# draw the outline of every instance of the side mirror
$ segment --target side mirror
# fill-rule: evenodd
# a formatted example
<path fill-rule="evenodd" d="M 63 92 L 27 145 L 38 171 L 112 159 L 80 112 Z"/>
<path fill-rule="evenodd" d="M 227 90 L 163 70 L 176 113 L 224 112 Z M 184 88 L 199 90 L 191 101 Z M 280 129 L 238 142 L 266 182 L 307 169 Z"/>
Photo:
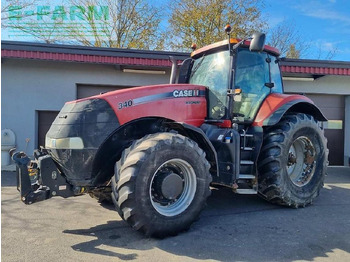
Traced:
<path fill-rule="evenodd" d="M 263 33 L 262 33 L 257 32 L 253 34 L 249 49 L 250 51 L 255 52 L 262 52 L 264 48 L 266 35 Z"/>
<path fill-rule="evenodd" d="M 184 60 L 180 66 L 179 74 L 178 79 L 178 83 L 188 83 L 191 69 L 193 64 L 193 60 L 191 58 L 187 58 L 189 59 Z"/>

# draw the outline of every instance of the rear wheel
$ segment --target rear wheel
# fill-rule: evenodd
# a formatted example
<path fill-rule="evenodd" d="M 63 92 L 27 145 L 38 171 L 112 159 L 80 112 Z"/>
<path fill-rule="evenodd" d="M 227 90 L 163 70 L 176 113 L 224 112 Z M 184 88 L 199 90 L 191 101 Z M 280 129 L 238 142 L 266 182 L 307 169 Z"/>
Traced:
<path fill-rule="evenodd" d="M 211 180 L 209 169 L 209 164 L 202 149 L 193 141 L 181 135 L 170 133 L 159 133 L 150 135 L 136 141 L 127 149 L 123 153 L 122 157 L 116 165 L 116 172 L 112 182 L 113 197 L 117 209 L 122 218 L 134 228 L 149 236 L 164 237 L 168 235 L 174 235 L 188 228 L 198 217 L 205 204 L 207 198 L 210 194 L 209 184 Z"/>
<path fill-rule="evenodd" d="M 264 139 L 258 163 L 259 194 L 267 200 L 274 203 L 296 207 L 305 206 L 311 203 L 318 195 L 321 188 L 322 188 L 328 162 L 328 151 L 324 134 L 312 116 L 304 114 L 297 114 L 293 115 L 286 115 L 282 119 L 276 126 L 270 127 L 265 130 Z"/>

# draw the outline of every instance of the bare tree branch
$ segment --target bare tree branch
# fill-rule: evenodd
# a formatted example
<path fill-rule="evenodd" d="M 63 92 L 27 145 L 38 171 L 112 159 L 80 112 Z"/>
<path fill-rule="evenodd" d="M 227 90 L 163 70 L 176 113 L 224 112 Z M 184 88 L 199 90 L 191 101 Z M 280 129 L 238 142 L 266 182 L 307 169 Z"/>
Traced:
<path fill-rule="evenodd" d="M 37 1 L 38 0 L 3 0 L 1 4 L 1 20 L 2 22 L 7 20 L 11 18 L 11 12 L 13 12 L 20 11 L 29 7 L 34 7 Z M 22 18 L 29 16 L 36 15 L 35 11 L 32 13 L 23 13 L 19 16 Z M 7 25 L 2 23 L 2 27 Z"/>
<path fill-rule="evenodd" d="M 291 58 L 299 58 L 306 55 L 310 48 L 310 42 L 304 40 L 299 31 L 294 25 L 293 23 L 285 20 L 269 31 L 268 36 L 268 44 L 272 46 L 277 48 L 280 52 L 281 56 L 285 56 Z"/>
<path fill-rule="evenodd" d="M 292 21 L 287 21 L 285 20 L 269 31 L 268 36 L 268 44 L 277 48 L 280 52 L 281 56 L 285 56 L 289 58 L 301 58 L 322 59 L 329 60 L 333 59 L 337 52 L 337 48 L 330 43 L 327 44 L 322 41 L 311 40 L 301 34 Z"/>
<path fill-rule="evenodd" d="M 55 10 L 48 14 L 39 21 L 35 17 L 32 19 L 22 20 L 17 23 L 12 23 L 11 28 L 19 30 L 25 34 L 30 35 L 41 41 L 52 42 L 78 43 L 83 45 L 92 46 L 98 46 L 126 48 L 153 49 L 159 47 L 163 42 L 162 35 L 159 31 L 159 27 L 162 11 L 157 7 L 151 6 L 147 0 L 66 0 L 59 6 L 47 6 Z"/>

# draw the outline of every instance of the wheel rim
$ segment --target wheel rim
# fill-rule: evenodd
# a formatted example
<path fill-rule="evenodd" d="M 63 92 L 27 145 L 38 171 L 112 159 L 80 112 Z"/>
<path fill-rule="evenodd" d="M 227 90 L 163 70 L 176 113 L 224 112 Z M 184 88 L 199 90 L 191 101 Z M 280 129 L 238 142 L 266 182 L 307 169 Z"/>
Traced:
<path fill-rule="evenodd" d="M 301 136 L 294 140 L 289 150 L 287 166 L 287 172 L 290 178 L 294 185 L 300 187 L 304 186 L 310 182 L 315 172 L 316 164 L 316 151 L 314 146 L 310 140 L 306 136 Z"/>
<path fill-rule="evenodd" d="M 159 214 L 166 216 L 175 216 L 186 210 L 193 200 L 196 190 L 197 185 L 195 172 L 191 165 L 187 161 L 180 159 L 171 159 L 162 164 L 155 172 L 153 175 L 149 192 L 152 205 Z"/>

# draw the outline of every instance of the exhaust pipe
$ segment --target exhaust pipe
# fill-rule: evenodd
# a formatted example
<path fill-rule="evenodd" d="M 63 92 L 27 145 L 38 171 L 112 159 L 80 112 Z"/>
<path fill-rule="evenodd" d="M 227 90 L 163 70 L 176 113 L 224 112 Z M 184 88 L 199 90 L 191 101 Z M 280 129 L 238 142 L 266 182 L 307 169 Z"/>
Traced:
<path fill-rule="evenodd" d="M 177 61 L 173 56 L 169 56 L 169 60 L 171 61 L 172 65 L 170 79 L 170 84 L 175 84 L 176 80 L 177 70 Z"/>

